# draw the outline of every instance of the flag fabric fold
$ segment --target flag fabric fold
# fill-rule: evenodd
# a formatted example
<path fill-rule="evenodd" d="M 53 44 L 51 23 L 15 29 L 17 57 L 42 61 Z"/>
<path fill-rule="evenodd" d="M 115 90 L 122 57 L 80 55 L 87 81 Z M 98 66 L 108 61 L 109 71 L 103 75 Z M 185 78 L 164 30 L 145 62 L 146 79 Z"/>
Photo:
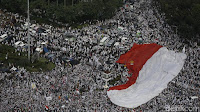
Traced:
<path fill-rule="evenodd" d="M 132 75 L 127 82 L 127 83 L 117 86 L 111 87 L 107 92 L 107 94 L 111 101 L 115 104 L 124 107 L 131 108 L 136 107 L 144 103 L 145 103 L 162 92 L 162 90 L 166 88 L 168 83 L 176 76 L 178 75 L 184 64 L 184 60 L 186 59 L 186 55 L 183 53 L 176 53 L 173 51 L 169 50 L 165 47 L 155 44 L 141 44 L 143 45 L 134 44 L 132 48 L 126 53 L 120 56 L 119 61 L 118 59 L 117 63 L 125 64 L 128 69 L 129 69 L 129 73 L 132 74 Z"/>

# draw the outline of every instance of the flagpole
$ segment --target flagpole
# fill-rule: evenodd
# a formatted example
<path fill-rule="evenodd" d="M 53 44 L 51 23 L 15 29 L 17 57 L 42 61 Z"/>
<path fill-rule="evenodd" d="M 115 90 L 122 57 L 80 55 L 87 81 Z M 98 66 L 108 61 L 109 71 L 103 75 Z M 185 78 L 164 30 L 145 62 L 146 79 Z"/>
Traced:
<path fill-rule="evenodd" d="M 28 23 L 28 35 L 27 33 L 28 41 L 28 59 L 30 62 L 30 31 L 29 33 L 30 25 L 30 20 L 29 7 L 29 0 L 27 0 L 28 9 L 26 10 L 28 10 L 27 13 L 28 21 L 27 19 Z"/>

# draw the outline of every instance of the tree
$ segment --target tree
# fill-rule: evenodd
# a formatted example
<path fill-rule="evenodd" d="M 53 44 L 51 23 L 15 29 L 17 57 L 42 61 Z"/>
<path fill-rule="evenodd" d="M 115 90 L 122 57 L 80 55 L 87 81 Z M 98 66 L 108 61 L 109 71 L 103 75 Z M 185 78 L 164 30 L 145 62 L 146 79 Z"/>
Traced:
<path fill-rule="evenodd" d="M 122 4 L 122 0 L 89 0 L 85 1 L 81 0 L 60 0 L 62 1 L 54 0 L 30 0 L 30 4 L 31 18 L 36 20 L 39 22 L 44 22 L 57 21 L 65 23 L 73 24 L 74 22 L 79 23 L 81 23 L 85 21 L 90 20 L 90 21 L 99 19 L 100 20 L 110 18 L 114 14 L 115 10 L 115 9 L 119 8 Z M 25 0 L 7 0 L 3 1 L 1 0 L 2 4 L 0 4 L 2 8 L 12 12 L 17 12 L 26 16 L 27 8 L 27 1 Z M 58 3 L 62 4 L 64 5 L 58 5 L 60 4 Z M 4 4 L 6 5 L 1 5 Z"/>
<path fill-rule="evenodd" d="M 184 2 L 181 0 L 153 0 L 158 3 L 159 3 L 160 11 L 165 13 L 166 18 L 168 23 L 171 25 L 179 26 L 178 27 L 178 31 L 181 36 L 181 37 L 190 39 L 191 38 L 195 37 L 200 34 L 200 1 L 198 0 L 184 0 Z"/>
<path fill-rule="evenodd" d="M 66 7 L 66 0 L 64 0 L 64 7 Z"/>
<path fill-rule="evenodd" d="M 193 23 L 195 31 L 196 32 L 200 32 L 200 4 L 194 4 L 191 11 L 192 15 L 193 20 L 194 18 Z"/>

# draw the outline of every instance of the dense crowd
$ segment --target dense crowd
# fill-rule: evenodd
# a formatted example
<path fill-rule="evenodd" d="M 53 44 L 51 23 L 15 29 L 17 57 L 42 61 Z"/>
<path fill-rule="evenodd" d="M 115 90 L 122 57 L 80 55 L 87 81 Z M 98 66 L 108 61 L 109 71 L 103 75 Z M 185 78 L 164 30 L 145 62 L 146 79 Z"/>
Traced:
<path fill-rule="evenodd" d="M 36 26 L 40 26 L 46 30 L 46 32 L 35 32 L 31 29 L 31 34 L 32 48 L 37 47 L 46 47 L 49 49 L 49 53 L 54 54 L 54 58 L 50 59 L 57 65 L 52 71 L 39 73 L 31 73 L 22 68 L 16 73 L 14 78 L 11 79 L 5 78 L 12 73 L 0 73 L 0 76 L 3 81 L 0 88 L 1 92 L 0 103 L 0 107 L 1 111 L 27 110 L 35 112 L 47 110 L 68 112 L 83 111 L 89 112 L 91 111 L 108 112 L 123 111 L 164 111 L 178 108 L 181 112 L 185 109 L 194 110 L 199 109 L 200 101 L 199 103 L 200 85 L 199 77 L 200 71 L 200 47 L 194 42 L 182 39 L 175 33 L 169 25 L 165 23 L 165 19 L 163 14 L 159 14 L 156 8 L 152 6 L 151 0 L 136 0 L 133 2 L 128 2 L 122 7 L 120 9 L 113 18 L 103 21 L 99 21 L 95 24 L 91 24 L 88 26 L 81 29 L 61 28 L 57 28 L 46 24 L 39 25 L 35 23 L 30 24 L 32 29 Z M 133 43 L 157 43 L 170 49 L 181 53 L 184 46 L 187 58 L 184 66 L 179 75 L 170 82 L 165 90 L 156 97 L 144 104 L 134 109 L 123 108 L 113 104 L 106 95 L 107 88 L 105 88 L 105 79 L 111 78 L 111 80 L 120 75 L 121 79 L 113 84 L 108 84 L 109 87 L 117 85 L 123 84 L 128 80 L 126 77 L 131 75 L 127 73 L 127 69 L 122 65 L 115 63 L 121 54 L 125 53 L 132 47 Z M 10 42 L 6 41 L 1 43 L 14 46 L 17 41 L 21 41 L 27 44 L 27 31 L 25 27 L 26 19 L 19 15 L 1 11 L 0 15 L 1 21 L 0 35 L 7 34 L 15 37 Z M 119 44 L 108 46 L 107 44 L 103 45 L 99 44 L 103 37 L 107 37 Z M 79 65 L 72 65 L 63 61 L 63 57 L 72 58 L 80 61 Z M 76 39 L 73 41 L 68 40 L 64 37 L 68 34 L 73 35 Z M 8 23 L 7 19 L 15 21 L 18 25 L 13 25 L 12 22 Z M 21 47 L 17 47 L 17 51 L 25 51 L 27 50 Z M 42 41 L 47 43 L 45 45 L 41 45 Z M 17 19 L 9 19 L 14 17 Z M 32 53 L 36 52 L 32 49 Z"/>

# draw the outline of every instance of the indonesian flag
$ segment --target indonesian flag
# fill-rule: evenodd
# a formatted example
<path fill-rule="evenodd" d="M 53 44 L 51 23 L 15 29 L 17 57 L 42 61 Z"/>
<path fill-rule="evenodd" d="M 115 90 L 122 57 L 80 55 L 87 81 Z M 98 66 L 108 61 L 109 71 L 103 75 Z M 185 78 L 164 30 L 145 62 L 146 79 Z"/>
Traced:
<path fill-rule="evenodd" d="M 162 92 L 163 89 L 167 88 L 167 84 L 175 77 L 176 77 L 182 68 L 183 67 L 186 56 L 184 53 L 175 53 L 175 51 L 168 50 L 167 48 L 156 44 L 141 44 L 143 45 L 134 44 L 132 48 L 126 53 L 120 56 L 119 60 L 116 62 L 121 64 L 125 64 L 128 69 L 129 69 L 129 73 L 132 74 L 132 75 L 126 83 L 122 85 L 111 87 L 107 92 L 107 94 L 111 101 L 115 104 L 124 107 L 130 108 L 134 108 L 139 106 L 147 102 L 154 97 L 158 95 Z"/>
<path fill-rule="evenodd" d="M 49 107 L 45 105 L 45 110 L 48 111 L 49 109 Z"/>

